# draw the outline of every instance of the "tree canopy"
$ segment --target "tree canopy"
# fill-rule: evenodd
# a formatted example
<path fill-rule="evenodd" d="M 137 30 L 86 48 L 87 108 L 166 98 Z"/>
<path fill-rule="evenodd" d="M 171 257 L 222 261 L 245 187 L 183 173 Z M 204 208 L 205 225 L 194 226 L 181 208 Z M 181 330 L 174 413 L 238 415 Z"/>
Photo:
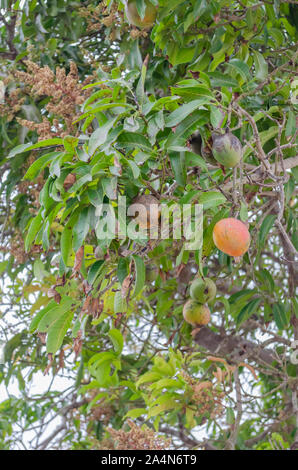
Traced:
<path fill-rule="evenodd" d="M 297 32 L 298 2 L 289 0 L 128 0 L 82 1 L 74 0 L 4 0 L 0 2 L 0 170 L 1 177 L 0 216 L 0 337 L 4 346 L 4 360 L 0 367 L 0 448 L 5 449 L 289 449 L 298 449 L 298 304 L 295 295 L 298 244 L 296 184 L 298 176 L 297 133 Z M 122 217 L 121 197 L 125 197 L 127 206 L 141 199 L 171 209 L 200 204 L 202 243 L 189 249 L 186 237 L 165 236 L 133 238 L 128 230 L 123 236 L 120 229 L 134 222 L 129 213 Z M 250 234 L 250 246 L 240 257 L 229 256 L 215 245 L 214 226 L 226 218 L 239 219 Z M 239 156 L 226 166 L 215 151 L 215 139 L 232 135 L 234 150 L 240 144 Z M 185 305 L 193 295 L 201 296 L 207 314 L 192 325 L 185 321 Z M 189 289 L 195 279 L 214 281 L 216 293 L 193 294 Z M 42 374 L 51 379 L 47 389 L 38 388 Z M 102 229 L 116 220 L 114 237 Z M 108 211 L 99 211 L 102 204 L 108 205 Z M 57 379 L 66 387 L 57 388 Z"/>

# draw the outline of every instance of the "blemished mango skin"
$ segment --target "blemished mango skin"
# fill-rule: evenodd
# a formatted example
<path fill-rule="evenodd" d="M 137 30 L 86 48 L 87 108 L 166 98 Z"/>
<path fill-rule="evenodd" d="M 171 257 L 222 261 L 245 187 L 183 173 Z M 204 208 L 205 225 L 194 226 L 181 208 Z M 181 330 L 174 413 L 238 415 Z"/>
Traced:
<path fill-rule="evenodd" d="M 225 218 L 216 223 L 213 230 L 213 240 L 217 248 L 226 254 L 235 257 L 239 257 L 246 253 L 250 245 L 250 234 L 246 225 L 241 221 L 237 219 L 233 218 Z"/>
<path fill-rule="evenodd" d="M 227 133 L 222 135 L 213 134 L 212 137 L 213 142 L 212 149 L 212 153 L 215 159 L 222 165 L 227 168 L 234 168 L 240 161 L 243 153 L 241 144 L 238 138 L 231 133 Z"/>
<path fill-rule="evenodd" d="M 146 0 L 145 1 L 146 6 L 145 15 L 143 19 L 139 15 L 136 4 L 136 0 L 128 0 L 125 7 L 125 12 L 129 23 L 141 29 L 146 29 L 152 27 L 155 21 L 157 14 L 157 9 L 153 4 Z"/>
<path fill-rule="evenodd" d="M 185 321 L 193 326 L 201 326 L 205 325 L 209 322 L 211 317 L 209 308 L 205 305 L 203 305 L 192 299 L 189 299 L 185 304 L 183 310 L 183 316 Z"/>
<path fill-rule="evenodd" d="M 213 301 L 216 295 L 216 286 L 214 282 L 210 279 L 209 278 L 201 279 L 198 278 L 193 281 L 190 287 L 190 295 L 192 299 L 202 304 L 207 303 L 209 303 Z"/>

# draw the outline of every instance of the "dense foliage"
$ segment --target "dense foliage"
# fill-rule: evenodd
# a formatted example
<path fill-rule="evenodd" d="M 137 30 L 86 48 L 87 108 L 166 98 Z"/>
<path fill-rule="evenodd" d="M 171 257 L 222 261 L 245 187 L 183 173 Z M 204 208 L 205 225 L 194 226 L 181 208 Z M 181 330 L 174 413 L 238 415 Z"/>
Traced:
<path fill-rule="evenodd" d="M 184 449 L 294 449 L 298 447 L 297 351 L 298 347 L 298 305 L 295 296 L 296 255 L 298 246 L 296 184 L 298 176 L 297 135 L 297 1 L 263 0 L 134 0 L 141 18 L 150 2 L 157 7 L 157 16 L 152 28 L 140 29 L 128 23 L 123 0 L 88 1 L 48 0 L 1 1 L 0 12 L 0 118 L 1 226 L 0 259 L 1 287 L 0 336 L 5 345 L 4 362 L 0 367 L 0 448 L 63 449 L 179 448 Z M 121 214 L 118 196 L 125 196 L 129 205 L 141 195 L 150 195 L 169 207 L 198 203 L 203 205 L 203 244 L 198 249 L 188 250 L 185 239 L 158 239 L 102 236 L 102 226 Z M 183 307 L 190 297 L 189 287 L 195 276 L 207 276 L 216 283 L 217 295 L 210 305 L 211 320 L 205 327 L 195 329 L 182 318 Z M 226 217 L 239 218 L 249 227 L 251 242 L 248 252 L 236 259 L 216 249 L 211 232 L 218 221 Z M 210 153 L 213 132 L 225 128 L 240 140 L 244 156 L 234 168 L 223 168 Z M 99 220 L 98 205 L 109 202 L 111 210 Z M 38 387 L 42 373 L 53 379 L 45 390 Z M 64 390 L 56 388 L 57 378 L 65 384 Z M 130 218 L 118 222 L 130 224 Z"/>

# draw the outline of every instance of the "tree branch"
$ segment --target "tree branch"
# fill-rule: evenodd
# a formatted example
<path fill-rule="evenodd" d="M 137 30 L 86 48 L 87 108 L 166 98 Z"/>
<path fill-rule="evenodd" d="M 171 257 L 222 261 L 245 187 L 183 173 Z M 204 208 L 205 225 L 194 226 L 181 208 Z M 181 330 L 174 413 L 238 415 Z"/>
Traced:
<path fill-rule="evenodd" d="M 219 356 L 223 356 L 235 363 L 243 362 L 244 357 L 249 358 L 261 365 L 271 365 L 275 359 L 273 352 L 267 349 L 264 349 L 260 346 L 239 336 L 231 335 L 221 335 L 216 333 L 209 328 L 205 326 L 198 331 L 193 340 L 200 346 L 206 349 L 210 352 Z"/>

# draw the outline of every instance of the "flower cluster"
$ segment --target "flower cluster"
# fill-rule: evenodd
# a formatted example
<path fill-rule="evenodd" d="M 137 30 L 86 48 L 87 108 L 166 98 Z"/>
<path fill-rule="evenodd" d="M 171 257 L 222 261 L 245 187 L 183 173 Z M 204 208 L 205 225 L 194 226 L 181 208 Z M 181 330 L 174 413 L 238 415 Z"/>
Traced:
<path fill-rule="evenodd" d="M 11 122 L 19 111 L 20 111 L 25 101 L 25 98 L 20 96 L 22 91 L 18 88 L 12 88 L 8 91 L 7 91 L 4 97 L 3 102 L 0 103 L 0 116 L 4 116 L 7 122 Z M 7 85 L 9 82 L 7 79 Z M 2 82 L 5 84 L 5 81 Z"/>
<path fill-rule="evenodd" d="M 57 67 L 55 74 L 48 66 L 42 67 L 29 60 L 25 61 L 27 68 L 27 72 L 21 71 L 16 72 L 17 79 L 28 87 L 31 95 L 35 98 L 40 97 L 50 97 L 45 109 L 52 118 L 44 117 L 41 123 L 38 123 L 18 118 L 19 123 L 31 130 L 36 130 L 41 140 L 55 136 L 59 136 L 63 137 L 71 133 L 73 135 L 75 131 L 73 124 L 74 120 L 79 117 L 79 107 L 84 101 L 90 92 L 82 89 L 85 83 L 79 83 L 77 66 L 74 62 L 70 62 L 70 72 L 67 74 L 64 68 Z"/>
<path fill-rule="evenodd" d="M 149 428 L 145 425 L 139 426 L 129 419 L 127 423 L 130 429 L 126 430 L 122 429 L 118 430 L 111 428 L 106 429 L 110 435 L 110 439 L 106 439 L 102 442 L 98 442 L 96 447 L 105 450 L 168 450 L 171 444 L 171 440 L 159 435 L 153 430 Z"/>
<path fill-rule="evenodd" d="M 223 413 L 224 409 L 222 402 L 224 395 L 219 386 L 215 386 L 211 381 L 201 381 L 201 382 L 196 379 L 194 379 L 184 372 L 182 374 L 185 381 L 190 389 L 191 393 L 191 402 L 190 406 L 196 408 L 195 415 L 201 418 L 209 418 L 213 419 L 219 416 Z"/>
<path fill-rule="evenodd" d="M 79 15 L 85 19 L 87 23 L 87 27 L 86 29 L 87 33 L 94 32 L 98 31 L 104 26 L 108 28 L 114 26 L 120 26 L 123 22 L 123 13 L 118 11 L 118 4 L 112 4 L 108 9 L 103 3 L 99 3 L 97 6 L 89 5 L 87 7 L 83 7 L 79 9 Z"/>

